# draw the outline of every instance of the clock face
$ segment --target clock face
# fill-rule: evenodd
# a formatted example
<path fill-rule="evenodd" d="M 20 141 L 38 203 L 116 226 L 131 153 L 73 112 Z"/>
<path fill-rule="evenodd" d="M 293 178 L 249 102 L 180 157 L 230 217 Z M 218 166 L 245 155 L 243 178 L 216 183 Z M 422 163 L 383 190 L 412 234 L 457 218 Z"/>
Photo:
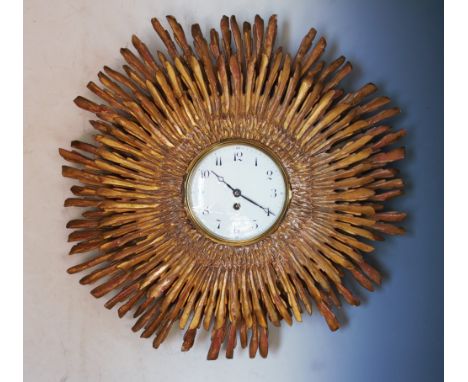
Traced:
<path fill-rule="evenodd" d="M 243 141 L 228 141 L 213 146 L 201 155 L 192 166 L 185 185 L 185 199 L 189 213 L 194 223 L 212 238 L 218 241 L 235 244 L 240 244 L 257 240 L 273 230 L 280 222 L 286 210 L 290 196 L 289 184 L 284 170 L 273 154 L 256 144 Z"/>

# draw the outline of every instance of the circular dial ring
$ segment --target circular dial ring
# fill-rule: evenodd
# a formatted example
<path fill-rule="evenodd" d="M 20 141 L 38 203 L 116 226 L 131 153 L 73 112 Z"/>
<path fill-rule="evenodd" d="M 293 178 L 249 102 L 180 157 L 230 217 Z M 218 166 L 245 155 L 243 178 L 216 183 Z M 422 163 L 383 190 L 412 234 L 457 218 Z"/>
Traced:
<path fill-rule="evenodd" d="M 218 243 L 234 246 L 240 246 L 252 244 L 264 238 L 274 232 L 280 225 L 286 213 L 292 197 L 292 190 L 288 175 L 278 156 L 267 147 L 259 142 L 243 138 L 230 138 L 221 141 L 210 146 L 203 150 L 189 165 L 185 176 L 183 189 L 184 197 L 184 204 L 188 217 L 196 228 L 209 239 Z M 231 192 L 239 200 L 254 205 L 268 214 L 270 214 L 276 219 L 272 225 L 258 235 L 245 239 L 232 239 L 220 236 L 206 226 L 198 217 L 191 204 L 190 197 L 190 187 L 192 179 L 195 176 L 197 165 L 203 161 L 208 155 L 225 146 L 234 146 L 236 145 L 249 146 L 260 151 L 273 161 L 280 173 L 284 182 L 284 202 L 282 208 L 277 215 L 264 206 L 259 202 L 252 200 L 248 195 L 243 195 L 241 190 L 234 188 L 236 185 L 230 190 L 231 186 L 223 176 L 211 170 L 210 173 L 221 183 L 225 183 L 227 193 Z M 238 210 L 238 202 L 233 208 Z"/>

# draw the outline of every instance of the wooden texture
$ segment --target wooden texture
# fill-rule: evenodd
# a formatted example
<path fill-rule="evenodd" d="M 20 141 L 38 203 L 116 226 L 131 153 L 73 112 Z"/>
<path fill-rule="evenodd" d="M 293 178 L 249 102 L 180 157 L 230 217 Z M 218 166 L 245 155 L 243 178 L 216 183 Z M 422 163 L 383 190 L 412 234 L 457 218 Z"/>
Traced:
<path fill-rule="evenodd" d="M 378 89 L 371 83 L 349 94 L 338 87 L 353 68 L 342 56 L 329 64 L 321 60 L 327 42 L 310 28 L 294 57 L 276 47 L 277 19 L 272 15 L 266 23 L 257 15 L 252 25 L 246 22 L 239 26 L 234 16 L 221 18 L 220 32 L 212 28 L 207 39 L 197 24 L 191 27 L 193 46 L 175 17 L 167 16 L 172 36 L 156 18 L 150 21 L 167 50 L 152 52 L 135 36 L 131 37 L 135 50 L 121 49 L 125 62 L 123 73 L 107 67 L 97 75 L 100 83 L 90 82 L 87 87 L 101 100 L 94 101 L 79 97 L 74 100 L 78 106 L 95 114 L 98 119 L 90 121 L 97 133 L 92 144 L 73 140 L 71 150 L 60 149 L 61 156 L 73 166 L 63 166 L 62 175 L 81 182 L 71 188 L 74 197 L 67 199 L 64 206 L 85 207 L 81 218 L 70 221 L 67 227 L 73 230 L 68 239 L 75 243 L 69 254 L 84 257 L 68 273 L 86 272 L 81 284 L 98 284 L 91 292 L 92 296 L 109 298 L 105 305 L 109 309 L 117 306 L 120 317 L 132 311 L 136 321 L 133 328 L 159 348 L 174 324 L 185 331 L 182 352 L 192 348 L 198 329 L 212 330 L 208 359 L 216 359 L 223 347 L 228 358 L 233 358 L 235 346 L 248 347 L 250 357 L 268 355 L 268 326 L 302 320 L 302 314 L 317 309 L 332 331 L 340 327 L 335 314 L 343 300 L 352 305 L 359 305 L 359 298 L 344 284 L 344 276 L 349 273 L 360 285 L 371 291 L 381 282 L 381 275 L 364 260 L 374 249 L 370 241 L 382 239 L 383 234 L 403 234 L 403 229 L 394 225 L 405 218 L 405 213 L 385 210 L 384 202 L 401 194 L 404 185 L 392 163 L 404 158 L 404 149 L 394 144 L 406 134 L 404 130 L 395 131 L 383 122 L 399 113 L 399 109 L 387 106 L 390 101 L 387 97 L 371 96 Z M 290 177 L 293 195 L 289 209 L 280 227 L 265 239 L 246 247 L 232 247 L 210 241 L 193 227 L 185 212 L 182 188 L 184 175 L 190 162 L 203 149 L 226 138 L 246 138 L 265 144 L 279 156 Z"/>

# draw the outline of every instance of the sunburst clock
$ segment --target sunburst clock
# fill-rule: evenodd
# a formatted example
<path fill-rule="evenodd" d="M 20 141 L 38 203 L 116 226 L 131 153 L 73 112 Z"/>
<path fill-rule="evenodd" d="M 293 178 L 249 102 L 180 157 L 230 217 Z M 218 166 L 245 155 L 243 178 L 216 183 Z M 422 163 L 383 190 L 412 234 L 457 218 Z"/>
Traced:
<path fill-rule="evenodd" d="M 120 317 L 132 310 L 136 321 L 132 329 L 145 338 L 153 337 L 153 346 L 158 349 L 174 324 L 185 331 L 182 352 L 192 348 L 198 329 L 212 330 L 208 359 L 216 359 L 224 342 L 226 357 L 232 358 L 238 336 L 241 348 L 249 347 L 249 357 L 268 356 L 268 326 L 301 321 L 303 312 L 319 311 L 332 331 L 340 327 L 334 312 L 341 306 L 341 299 L 354 306 L 360 301 L 343 282 L 347 273 L 370 292 L 381 280 L 380 273 L 365 261 L 373 240 L 381 240 L 381 234 L 401 234 L 404 230 L 393 224 L 405 218 L 405 213 L 385 210 L 384 202 L 402 193 L 403 183 L 392 163 L 405 157 L 403 148 L 392 145 L 405 134 L 404 130 L 395 131 L 381 122 L 399 113 L 399 108 L 386 108 L 390 98 L 372 95 L 377 88 L 371 83 L 350 94 L 337 87 L 353 69 L 343 56 L 328 64 L 320 60 L 327 44 L 322 36 L 315 44 L 316 29 L 310 29 L 293 57 L 274 46 L 277 29 L 276 15 L 269 18 L 266 28 L 261 17 L 240 27 L 235 17 L 221 17 L 221 34 L 211 28 L 208 42 L 198 24 L 192 25 L 193 49 L 176 18 L 167 16 L 173 38 L 156 17 L 150 21 L 168 52 L 152 52 L 135 36 L 131 39 L 137 53 L 125 48 L 120 51 L 125 59 L 124 74 L 107 67 L 97 75 L 102 86 L 90 81 L 88 88 L 103 101 L 97 103 L 79 96 L 74 103 L 98 117 L 90 123 L 98 132 L 92 144 L 73 140 L 71 152 L 60 148 L 60 155 L 77 166 L 63 166 L 63 175 L 81 182 L 70 190 L 77 197 L 66 199 L 65 206 L 86 207 L 81 218 L 69 222 L 72 255 L 92 252 L 68 273 L 88 272 L 79 282 L 85 284 L 99 283 L 90 293 L 97 298 L 112 294 L 105 305 L 109 309 L 119 304 L 118 313 Z"/>

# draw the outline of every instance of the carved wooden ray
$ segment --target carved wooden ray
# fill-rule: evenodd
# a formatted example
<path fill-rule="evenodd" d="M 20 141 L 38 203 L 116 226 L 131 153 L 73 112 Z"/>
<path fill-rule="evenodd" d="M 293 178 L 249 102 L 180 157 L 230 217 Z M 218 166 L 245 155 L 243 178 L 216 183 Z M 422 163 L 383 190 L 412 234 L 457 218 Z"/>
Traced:
<path fill-rule="evenodd" d="M 99 283 L 90 293 L 97 298 L 110 296 L 105 306 L 110 309 L 117 305 L 120 318 L 132 310 L 136 322 L 132 329 L 146 338 L 152 337 L 154 347 L 158 348 L 174 324 L 185 330 L 182 351 L 191 349 L 200 326 L 212 333 L 208 359 L 216 359 L 224 342 L 227 357 L 232 358 L 238 337 L 242 348 L 249 347 L 250 357 L 268 355 L 268 326 L 301 321 L 304 310 L 310 315 L 315 306 L 332 331 L 340 327 L 334 312 L 343 300 L 357 306 L 360 300 L 344 285 L 344 274 L 349 273 L 365 288 L 372 291 L 382 276 L 364 260 L 374 250 L 371 240 L 381 240 L 381 234 L 403 234 L 403 229 L 393 225 L 405 218 L 405 213 L 385 210 L 384 202 L 402 193 L 403 183 L 392 163 L 404 158 L 404 149 L 392 145 L 406 134 L 404 130 L 395 131 L 382 122 L 399 113 L 399 108 L 387 107 L 390 98 L 372 95 L 376 90 L 375 84 L 368 84 L 354 92 L 347 93 L 338 87 L 353 68 L 342 56 L 329 64 L 320 60 L 327 44 L 322 36 L 316 40 L 316 29 L 309 29 L 294 57 L 276 47 L 277 17 L 271 15 L 267 24 L 257 15 L 252 25 L 246 22 L 240 26 L 234 16 L 221 18 L 220 32 L 212 28 L 207 39 L 197 23 L 191 27 L 193 47 L 175 17 L 167 16 L 172 36 L 156 18 L 150 21 L 167 51 L 152 52 L 136 35 L 131 38 L 136 52 L 125 48 L 121 52 L 126 62 L 122 73 L 106 66 L 98 75 L 101 86 L 92 81 L 87 86 L 101 101 L 92 101 L 80 96 L 74 100 L 78 106 L 95 114 L 98 119 L 90 121 L 96 132 L 93 145 L 76 140 L 71 143 L 73 150 L 60 149 L 60 155 L 75 166 L 63 166 L 63 176 L 78 180 L 81 184 L 70 188 L 75 197 L 66 199 L 65 206 L 85 207 L 81 218 L 69 222 L 69 242 L 76 242 L 69 255 L 91 254 L 69 269 L 69 273 L 87 272 L 80 284 Z M 183 177 L 191 160 L 203 149 L 216 142 L 233 136 L 259 141 L 278 154 L 290 177 L 293 195 L 287 215 L 278 230 L 263 240 L 245 247 L 232 247 L 210 241 L 192 226 L 184 210 L 182 191 Z"/>

